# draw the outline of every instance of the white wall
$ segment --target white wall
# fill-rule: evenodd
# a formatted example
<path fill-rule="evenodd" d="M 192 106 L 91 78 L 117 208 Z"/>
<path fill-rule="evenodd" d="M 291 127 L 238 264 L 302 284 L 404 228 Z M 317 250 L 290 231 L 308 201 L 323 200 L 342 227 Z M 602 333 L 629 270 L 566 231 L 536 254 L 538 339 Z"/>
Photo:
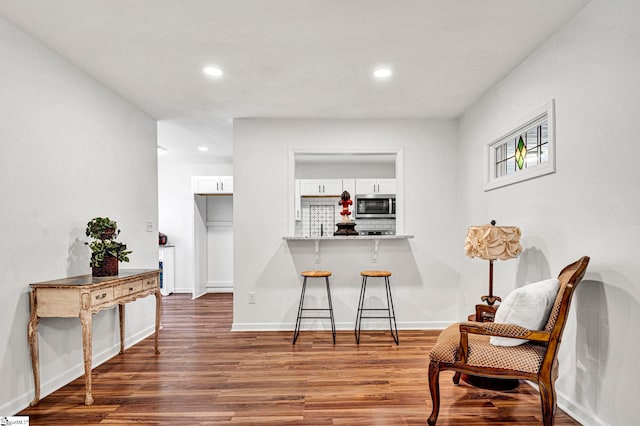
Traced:
<path fill-rule="evenodd" d="M 0 376 L 5 385 L 0 388 L 0 413 L 7 415 L 25 408 L 34 395 L 33 380 L 27 336 L 29 313 L 29 283 L 89 273 L 89 250 L 84 244 L 86 223 L 95 216 L 108 216 L 117 221 L 122 232 L 120 238 L 133 251 L 130 264 L 121 264 L 121 268 L 157 268 L 157 247 L 156 124 L 154 120 L 0 17 L 0 145 L 0 233 L 3 242 L 0 246 L 0 287 L 2 291 L 2 308 L 0 312 Z M 78 319 L 44 319 L 39 322 L 42 395 L 47 394 L 83 374 L 80 324 Z M 94 365 L 118 352 L 117 316 L 113 309 L 96 314 L 93 324 L 93 343 Z M 153 297 L 128 304 L 126 333 L 130 344 L 152 333 L 155 313 Z M 154 232 L 145 232 L 146 221 L 154 222 Z"/>
<path fill-rule="evenodd" d="M 239 119 L 234 124 L 234 329 L 293 329 L 299 299 L 300 283 L 299 273 L 305 269 L 328 268 L 334 272 L 332 296 L 338 328 L 353 328 L 360 284 L 359 270 L 389 267 L 394 274 L 392 280 L 399 328 L 440 327 L 446 321 L 454 321 L 457 303 L 458 261 L 465 234 L 459 219 L 461 200 L 457 191 L 456 120 L 367 120 L 335 119 L 317 120 Z M 321 242 L 320 264 L 315 264 L 313 242 L 284 242 L 281 237 L 288 235 L 288 208 L 294 194 L 288 194 L 289 182 L 288 158 L 290 149 L 304 150 L 393 149 L 402 148 L 404 157 L 405 233 L 415 235 L 415 239 L 402 241 L 381 241 L 379 263 L 372 264 L 373 245 L 371 241 L 345 241 Z M 248 304 L 249 292 L 256 292 L 256 304 Z"/>
<path fill-rule="evenodd" d="M 640 391 L 640 371 L 637 360 L 640 344 L 637 326 L 640 320 L 640 259 L 637 254 L 636 241 L 640 235 L 639 196 L 640 169 L 637 165 L 636 120 L 640 113 L 640 3 L 633 0 L 593 0 L 571 21 L 501 82 L 485 94 L 462 118 L 460 132 L 463 174 L 461 190 L 465 200 L 464 225 L 487 223 L 492 218 L 505 225 L 517 225 L 522 229 L 524 252 L 519 259 L 496 264 L 495 293 L 503 296 L 516 286 L 558 273 L 563 266 L 583 255 L 592 257 L 585 280 L 577 290 L 560 354 L 560 377 L 557 383 L 562 406 L 570 410 L 584 424 L 634 425 L 640 415 L 636 397 Z M 557 173 L 489 192 L 483 192 L 483 148 L 509 125 L 551 99 L 556 98 Z M 461 291 L 479 297 L 487 289 L 483 279 L 487 264 L 476 259 L 465 259 L 461 265 Z"/>
<path fill-rule="evenodd" d="M 161 232 L 168 234 L 169 244 L 176 245 L 176 292 L 192 292 L 194 287 L 194 197 L 191 185 L 191 176 L 228 176 L 233 174 L 233 166 L 229 164 L 200 165 L 194 164 L 172 164 L 161 159 L 158 165 L 158 182 L 159 226 Z M 162 140 L 163 127 L 158 128 L 158 139 Z M 170 151 L 165 155 L 171 155 Z"/>

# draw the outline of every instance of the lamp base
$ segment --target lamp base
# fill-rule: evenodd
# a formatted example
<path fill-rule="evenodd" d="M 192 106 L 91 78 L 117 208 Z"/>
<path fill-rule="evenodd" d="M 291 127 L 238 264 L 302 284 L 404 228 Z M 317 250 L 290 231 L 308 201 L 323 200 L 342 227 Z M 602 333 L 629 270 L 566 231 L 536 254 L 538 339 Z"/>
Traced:
<path fill-rule="evenodd" d="M 485 302 L 489 305 L 492 306 L 496 301 L 500 301 L 501 303 L 501 299 L 499 296 L 489 295 L 485 295 L 481 297 L 481 300 Z"/>

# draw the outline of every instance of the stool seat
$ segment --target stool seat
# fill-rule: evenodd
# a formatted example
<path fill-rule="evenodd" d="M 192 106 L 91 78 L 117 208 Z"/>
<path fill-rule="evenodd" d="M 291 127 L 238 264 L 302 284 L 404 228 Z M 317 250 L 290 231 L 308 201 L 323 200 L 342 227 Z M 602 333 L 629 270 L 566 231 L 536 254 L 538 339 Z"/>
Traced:
<path fill-rule="evenodd" d="M 392 275 L 391 272 L 383 270 L 365 270 L 360 273 L 361 276 L 366 277 L 388 277 Z"/>
<path fill-rule="evenodd" d="M 332 275 L 332 272 L 328 271 L 318 270 L 312 270 L 308 271 L 303 271 L 300 276 L 307 277 L 313 277 L 311 278 L 320 277 L 328 277 Z"/>

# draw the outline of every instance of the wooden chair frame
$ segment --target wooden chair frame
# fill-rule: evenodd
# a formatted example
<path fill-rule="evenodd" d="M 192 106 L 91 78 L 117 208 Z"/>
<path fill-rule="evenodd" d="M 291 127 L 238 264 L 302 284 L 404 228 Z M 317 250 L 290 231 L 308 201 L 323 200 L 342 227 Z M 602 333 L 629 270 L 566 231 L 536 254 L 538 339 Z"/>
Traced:
<path fill-rule="evenodd" d="M 432 426 L 436 424 L 440 406 L 439 375 L 441 371 L 452 370 L 456 372 L 453 378 L 454 383 L 458 385 L 461 374 L 468 374 L 477 376 L 497 378 L 524 379 L 538 384 L 541 402 L 543 425 L 549 426 L 554 424 L 557 398 L 555 388 L 555 382 L 558 376 L 558 365 L 557 356 L 561 339 L 566 323 L 571 302 L 575 289 L 584 276 L 589 260 L 589 256 L 584 256 L 577 261 L 563 268 L 558 277 L 560 282 L 560 290 L 557 297 L 556 304 L 560 302 L 558 315 L 550 330 L 528 330 L 522 327 L 511 325 L 504 327 L 500 324 L 469 322 L 459 323 L 460 341 L 455 363 L 450 363 L 431 360 L 428 371 L 430 392 L 432 401 L 432 411 L 427 423 Z M 546 346 L 544 356 L 538 372 L 534 373 L 504 368 L 496 368 L 472 366 L 467 364 L 469 349 L 468 337 L 469 333 L 491 336 L 498 336 L 525 339 Z"/>

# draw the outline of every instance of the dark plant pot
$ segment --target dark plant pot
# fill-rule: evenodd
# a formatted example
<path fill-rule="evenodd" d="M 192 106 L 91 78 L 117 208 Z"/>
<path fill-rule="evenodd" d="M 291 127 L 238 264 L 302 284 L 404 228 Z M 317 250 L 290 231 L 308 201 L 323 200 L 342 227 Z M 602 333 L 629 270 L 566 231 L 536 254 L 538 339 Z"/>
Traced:
<path fill-rule="evenodd" d="M 92 276 L 97 277 L 113 276 L 118 275 L 118 258 L 111 256 L 105 256 L 104 262 L 102 266 L 98 267 L 92 267 Z"/>
<path fill-rule="evenodd" d="M 159 245 L 163 246 L 167 244 L 167 242 L 168 238 L 166 234 L 160 233 L 159 234 Z"/>

